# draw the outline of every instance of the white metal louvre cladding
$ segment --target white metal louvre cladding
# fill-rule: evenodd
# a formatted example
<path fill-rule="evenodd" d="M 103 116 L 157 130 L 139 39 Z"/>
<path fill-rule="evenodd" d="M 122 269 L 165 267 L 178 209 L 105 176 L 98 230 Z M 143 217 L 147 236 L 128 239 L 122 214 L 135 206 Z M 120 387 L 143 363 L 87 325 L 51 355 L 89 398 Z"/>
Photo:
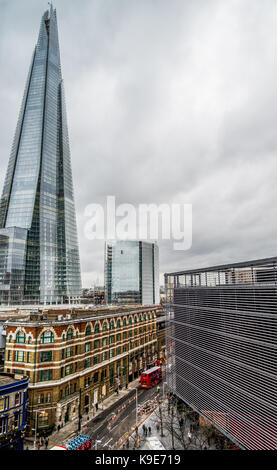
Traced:
<path fill-rule="evenodd" d="M 167 297 L 167 383 L 171 390 L 210 421 L 231 439 L 244 449 L 277 449 L 277 284 L 277 258 L 266 259 L 196 270 L 165 274 Z"/>

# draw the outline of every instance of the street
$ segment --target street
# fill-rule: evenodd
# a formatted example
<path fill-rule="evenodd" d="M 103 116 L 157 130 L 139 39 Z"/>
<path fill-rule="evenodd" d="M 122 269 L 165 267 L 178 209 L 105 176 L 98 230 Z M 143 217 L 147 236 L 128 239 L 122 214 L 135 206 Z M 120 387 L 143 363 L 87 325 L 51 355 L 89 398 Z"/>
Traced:
<path fill-rule="evenodd" d="M 136 393 L 135 390 L 124 397 L 107 410 L 100 415 L 87 426 L 86 433 L 92 437 L 94 441 L 102 441 L 96 444 L 98 449 L 107 449 L 111 446 L 112 447 L 120 438 L 128 433 L 132 427 L 136 425 Z M 140 408 L 143 404 L 145 405 L 148 400 L 154 400 L 157 395 L 157 387 L 148 390 L 138 389 L 138 405 Z"/>

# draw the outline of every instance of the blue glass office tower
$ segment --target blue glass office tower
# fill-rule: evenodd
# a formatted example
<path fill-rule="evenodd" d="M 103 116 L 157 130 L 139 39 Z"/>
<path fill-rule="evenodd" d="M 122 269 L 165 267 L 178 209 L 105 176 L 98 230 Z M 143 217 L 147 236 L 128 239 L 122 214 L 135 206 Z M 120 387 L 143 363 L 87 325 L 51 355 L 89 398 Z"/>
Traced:
<path fill-rule="evenodd" d="M 45 12 L 42 18 L 38 41 L 33 54 L 17 125 L 0 204 L 0 304 L 35 304 L 63 303 L 79 297 L 81 293 L 80 267 L 69 144 L 66 112 L 60 58 L 56 11 L 52 6 Z"/>
<path fill-rule="evenodd" d="M 105 294 L 107 303 L 114 304 L 129 304 L 156 305 L 160 304 L 159 279 L 159 249 L 156 243 L 140 241 L 125 240 L 127 241 L 118 241 L 106 243 L 105 256 Z"/>

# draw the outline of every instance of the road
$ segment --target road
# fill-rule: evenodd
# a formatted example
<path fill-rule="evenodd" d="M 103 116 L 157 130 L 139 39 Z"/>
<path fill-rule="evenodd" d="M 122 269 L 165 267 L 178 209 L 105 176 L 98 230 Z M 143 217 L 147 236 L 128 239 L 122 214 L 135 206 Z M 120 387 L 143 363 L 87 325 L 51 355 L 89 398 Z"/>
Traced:
<path fill-rule="evenodd" d="M 130 431 L 131 427 L 136 424 L 136 393 L 135 390 L 118 401 L 111 407 L 110 407 L 102 413 L 90 423 L 88 425 L 86 433 L 92 437 L 94 441 L 98 440 L 102 442 L 97 445 L 97 449 L 106 449 L 110 446 L 112 446 L 123 436 Z M 154 399 L 157 395 L 156 387 L 148 390 L 138 389 L 138 405 L 141 405 L 147 401 Z M 116 415 L 116 418 L 112 423 L 111 418 Z M 120 414 L 116 413 L 121 409 Z"/>

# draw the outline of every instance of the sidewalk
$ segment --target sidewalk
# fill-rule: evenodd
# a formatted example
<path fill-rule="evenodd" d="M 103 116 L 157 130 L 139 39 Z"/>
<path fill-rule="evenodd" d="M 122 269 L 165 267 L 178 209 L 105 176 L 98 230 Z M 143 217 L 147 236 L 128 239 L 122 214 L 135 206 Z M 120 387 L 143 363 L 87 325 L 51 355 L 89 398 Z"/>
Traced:
<path fill-rule="evenodd" d="M 120 391 L 119 390 L 119 395 L 113 394 L 103 401 L 103 410 L 102 407 L 102 403 L 97 404 L 99 405 L 98 411 L 93 410 L 82 416 L 81 431 L 78 430 L 79 425 L 78 420 L 71 422 L 67 423 L 60 431 L 56 431 L 49 436 L 48 450 L 57 445 L 64 445 L 79 434 L 86 434 L 87 427 L 92 425 L 94 421 L 101 419 L 101 414 L 107 414 L 108 410 L 120 400 L 124 397 L 132 393 L 132 389 L 137 388 L 139 384 L 139 378 L 128 384 L 128 389 L 124 388 Z M 25 439 L 24 445 L 24 449 L 26 449 L 27 445 L 29 450 L 34 450 L 33 446 L 34 442 L 34 437 L 30 436 Z M 43 445 L 40 450 L 46 450 Z"/>
<path fill-rule="evenodd" d="M 138 435 L 140 443 L 138 450 L 154 450 L 150 443 L 151 437 L 156 441 L 152 445 L 162 445 L 166 451 L 172 449 L 172 436 L 168 429 L 164 425 L 163 432 L 163 437 L 161 434 L 161 430 L 159 418 L 158 405 L 155 410 L 146 416 L 142 417 L 138 425 Z M 185 432 L 186 438 L 186 450 L 200 450 L 200 447 L 193 435 L 191 441 Z M 174 436 L 174 446 L 175 450 L 184 450 L 184 445 Z M 162 402 L 163 413 L 165 413 L 164 418 L 166 418 L 168 406 L 168 401 L 167 399 Z M 129 438 L 133 436 L 132 443 L 132 447 L 130 444 L 129 450 L 133 449 L 135 435 L 135 426 L 129 434 Z M 126 438 L 123 438 L 118 448 L 126 450 Z M 148 430 L 151 426 L 151 433 L 144 434 L 143 429 L 143 424 Z M 207 448 L 207 450 L 215 450 L 216 448 L 213 442 Z M 185 429 L 189 430 L 189 420 L 185 424 Z M 157 450 L 162 449 L 162 447 L 157 447 Z M 160 426 L 157 428 L 157 423 Z"/>

